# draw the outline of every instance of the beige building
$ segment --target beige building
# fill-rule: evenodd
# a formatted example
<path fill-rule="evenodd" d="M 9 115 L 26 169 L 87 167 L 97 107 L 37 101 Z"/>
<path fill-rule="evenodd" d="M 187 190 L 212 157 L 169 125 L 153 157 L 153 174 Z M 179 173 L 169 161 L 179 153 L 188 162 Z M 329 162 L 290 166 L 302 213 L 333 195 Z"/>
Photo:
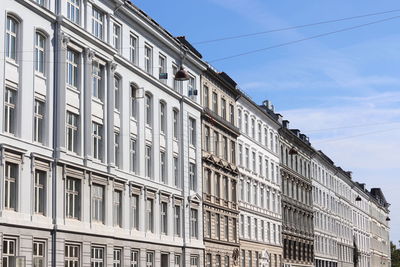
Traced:
<path fill-rule="evenodd" d="M 203 212 L 204 224 L 205 266 L 238 266 L 239 241 L 237 233 L 237 224 L 238 220 L 237 187 L 238 171 L 235 160 L 236 154 L 236 140 L 239 134 L 238 130 L 235 126 L 235 99 L 238 94 L 236 87 L 236 83 L 228 76 L 224 73 L 219 73 L 209 67 L 204 73 L 202 78 L 203 94 L 203 105 L 204 109 L 202 117 L 203 159 Z"/>

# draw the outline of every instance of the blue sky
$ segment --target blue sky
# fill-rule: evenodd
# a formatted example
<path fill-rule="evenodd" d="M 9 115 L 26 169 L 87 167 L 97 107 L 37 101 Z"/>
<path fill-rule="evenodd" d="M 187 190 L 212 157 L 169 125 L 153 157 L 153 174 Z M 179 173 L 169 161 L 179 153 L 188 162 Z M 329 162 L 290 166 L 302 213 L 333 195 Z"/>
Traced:
<path fill-rule="evenodd" d="M 322 150 L 340 167 L 353 171 L 353 179 L 366 183 L 368 188 L 381 187 L 391 205 L 391 239 L 397 243 L 400 239 L 400 98 L 400 17 L 393 20 L 361 28 L 258 53 L 213 63 L 218 70 L 227 72 L 239 85 L 248 94 L 257 102 L 267 99 L 272 101 L 277 111 L 290 121 L 291 127 L 300 129 L 311 138 L 313 146 Z M 367 0 L 303 1 L 227 0 L 211 0 L 191 1 L 185 0 L 163 1 L 136 0 L 135 4 L 146 12 L 174 35 L 184 35 L 193 43 L 228 36 L 262 31 L 391 10 L 400 9 L 398 1 L 393 0 L 379 1 Z M 195 45 L 206 61 L 266 47 L 400 15 L 400 11 L 388 14 L 293 30 L 279 32 L 229 41 Z"/>

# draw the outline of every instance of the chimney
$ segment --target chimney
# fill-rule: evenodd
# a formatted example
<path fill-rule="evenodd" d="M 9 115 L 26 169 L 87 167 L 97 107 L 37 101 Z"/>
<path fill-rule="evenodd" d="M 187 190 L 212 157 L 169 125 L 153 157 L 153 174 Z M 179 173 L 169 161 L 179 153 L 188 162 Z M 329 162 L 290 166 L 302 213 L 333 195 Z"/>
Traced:
<path fill-rule="evenodd" d="M 298 137 L 299 137 L 300 131 L 301 130 L 295 129 L 291 129 L 292 132 Z"/>
<path fill-rule="evenodd" d="M 270 104 L 270 109 L 273 113 L 274 111 L 274 105 L 272 104 Z"/>
<path fill-rule="evenodd" d="M 271 104 L 269 100 L 264 100 L 262 103 L 265 108 L 270 109 L 270 104 Z"/>
<path fill-rule="evenodd" d="M 287 120 L 283 120 L 282 122 L 283 128 L 284 128 L 288 129 L 289 127 L 289 121 Z"/>
<path fill-rule="evenodd" d="M 281 123 L 282 123 L 283 116 L 280 114 L 276 114 L 278 118 L 278 122 Z"/>

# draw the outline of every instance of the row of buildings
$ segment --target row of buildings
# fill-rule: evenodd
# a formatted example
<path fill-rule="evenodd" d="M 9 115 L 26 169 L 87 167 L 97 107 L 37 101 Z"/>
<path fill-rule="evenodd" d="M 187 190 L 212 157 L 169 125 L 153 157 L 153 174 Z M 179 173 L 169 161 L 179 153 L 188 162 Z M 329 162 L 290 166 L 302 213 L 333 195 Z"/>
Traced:
<path fill-rule="evenodd" d="M 336 166 L 330 158 L 312 146 L 307 136 L 289 125 L 267 100 L 259 106 L 240 90 L 234 80 L 225 73 L 217 71 L 203 60 L 201 54 L 183 37 L 175 37 L 129 1 L 117 0 L 3 0 L 0 15 L 0 43 L 5 44 L 0 55 L 0 239 L 1 266 L 69 266 L 115 266 L 147 267 L 188 266 L 264 266 L 371 267 L 390 266 L 388 211 L 389 206 L 379 188 L 367 190 L 364 185 L 354 181 L 350 173 Z"/>

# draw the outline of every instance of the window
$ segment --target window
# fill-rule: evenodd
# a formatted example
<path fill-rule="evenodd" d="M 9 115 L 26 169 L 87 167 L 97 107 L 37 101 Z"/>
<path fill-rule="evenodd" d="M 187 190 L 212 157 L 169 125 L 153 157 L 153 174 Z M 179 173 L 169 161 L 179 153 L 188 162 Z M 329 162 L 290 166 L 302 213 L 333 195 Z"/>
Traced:
<path fill-rule="evenodd" d="M 262 134 L 262 127 L 260 122 L 258 125 L 258 140 L 261 144 L 262 140 L 262 136 L 261 138 Z"/>
<path fill-rule="evenodd" d="M 209 108 L 209 90 L 208 86 L 204 85 L 203 90 L 204 90 L 203 95 L 203 100 L 204 104 L 203 102 L 204 107 Z"/>
<path fill-rule="evenodd" d="M 245 159 L 246 167 L 248 170 L 250 162 L 249 161 L 250 153 L 249 148 L 246 147 L 244 150 L 245 150 Z"/>
<path fill-rule="evenodd" d="M 190 237 L 198 239 L 198 211 L 197 209 L 191 208 L 190 213 Z"/>
<path fill-rule="evenodd" d="M 174 181 L 175 187 L 178 187 L 179 189 L 180 185 L 179 168 L 179 164 L 178 157 L 174 156 L 173 159 L 174 176 Z"/>
<path fill-rule="evenodd" d="M 149 232 L 154 232 L 154 200 L 150 198 L 148 198 L 146 202 L 146 230 Z"/>
<path fill-rule="evenodd" d="M 263 219 L 261 222 L 261 240 L 264 241 L 265 241 L 265 222 Z"/>
<path fill-rule="evenodd" d="M 227 137 L 224 136 L 223 139 L 223 157 L 226 161 L 228 158 L 228 141 Z"/>
<path fill-rule="evenodd" d="M 167 73 L 166 65 L 166 61 L 167 61 L 165 56 L 160 54 L 159 57 L 159 79 L 164 83 L 166 83 L 167 79 L 164 79 L 166 78 L 161 76 L 166 73 Z"/>
<path fill-rule="evenodd" d="M 251 134 L 252 138 L 255 138 L 255 120 L 253 119 L 251 119 Z"/>
<path fill-rule="evenodd" d="M 79 74 L 78 67 L 79 54 L 68 48 L 67 52 L 67 57 L 66 61 L 67 67 L 67 85 L 75 89 L 79 88 L 78 87 L 78 78 Z"/>
<path fill-rule="evenodd" d="M 35 37 L 35 68 L 36 72 L 43 74 L 44 74 L 45 70 L 45 43 L 46 39 L 44 35 L 40 33 L 36 32 Z"/>
<path fill-rule="evenodd" d="M 181 206 L 177 205 L 175 205 L 174 212 L 174 220 L 175 218 L 174 225 L 174 233 L 175 235 L 180 237 L 181 235 Z"/>
<path fill-rule="evenodd" d="M 224 239 L 227 240 L 229 239 L 229 220 L 228 216 L 224 216 Z"/>
<path fill-rule="evenodd" d="M 189 144 L 195 146 L 196 144 L 196 120 L 192 118 L 189 118 Z"/>
<path fill-rule="evenodd" d="M 113 26 L 113 44 L 112 44 L 115 49 L 119 52 L 120 52 L 121 46 L 121 28 L 118 24 L 114 23 Z"/>
<path fill-rule="evenodd" d="M 99 10 L 97 8 L 93 7 L 92 10 L 92 34 L 96 37 L 100 39 L 103 39 L 103 23 L 104 17 L 103 13 Z"/>
<path fill-rule="evenodd" d="M 206 260 L 205 264 L 205 267 L 212 267 L 212 254 L 208 253 L 206 254 L 206 258 L 205 262 Z"/>
<path fill-rule="evenodd" d="M 69 177 L 67 177 L 66 182 L 66 217 L 69 218 L 76 219 L 80 219 L 81 199 L 81 180 Z"/>
<path fill-rule="evenodd" d="M 206 152 L 210 152 L 210 128 L 207 126 L 205 126 L 204 129 L 204 148 Z"/>
<path fill-rule="evenodd" d="M 214 132 L 214 154 L 217 156 L 219 156 L 219 133 L 215 131 Z"/>
<path fill-rule="evenodd" d="M 195 77 L 192 77 L 194 76 L 189 75 L 188 88 L 188 92 L 189 96 L 194 96 L 196 95 L 195 90 L 196 92 L 196 84 Z"/>
<path fill-rule="evenodd" d="M 152 252 L 147 252 L 146 255 L 146 267 L 154 267 L 154 253 Z"/>
<path fill-rule="evenodd" d="M 114 76 L 114 106 L 115 110 L 119 111 L 120 109 L 120 78 L 118 76 Z"/>
<path fill-rule="evenodd" d="M 221 114 L 222 118 L 226 120 L 227 118 L 226 102 L 226 100 L 222 98 L 221 101 Z"/>
<path fill-rule="evenodd" d="M 114 226 L 121 227 L 122 227 L 122 192 L 118 190 L 114 190 L 113 195 L 113 222 Z"/>
<path fill-rule="evenodd" d="M 121 256 L 122 252 L 121 249 L 114 249 L 113 252 L 113 267 L 121 267 Z"/>
<path fill-rule="evenodd" d="M 92 147 L 93 158 L 100 160 L 104 159 L 103 158 L 103 153 L 102 130 L 102 125 L 101 125 L 97 123 L 93 122 L 92 128 L 92 132 L 93 148 Z"/>
<path fill-rule="evenodd" d="M 35 170 L 34 196 L 35 199 L 34 204 L 34 212 L 38 214 L 43 214 L 45 213 L 46 195 L 46 179 L 47 175 L 46 172 L 39 170 Z"/>
<path fill-rule="evenodd" d="M 43 267 L 46 265 L 45 262 L 45 257 L 46 253 L 45 248 L 45 244 L 44 242 L 34 241 L 33 244 L 33 267 Z"/>
<path fill-rule="evenodd" d="M 252 267 L 252 252 L 251 251 L 247 252 L 249 253 L 248 261 L 248 265 L 246 266 L 251 267 Z"/>
<path fill-rule="evenodd" d="M 219 241 L 221 234 L 221 221 L 220 214 L 215 214 L 215 221 L 216 227 L 215 225 L 216 233 L 216 237 Z"/>
<path fill-rule="evenodd" d="M 131 63 L 135 64 L 136 66 L 137 62 L 137 47 L 138 41 L 137 37 L 131 34 L 130 37 L 130 59 Z"/>
<path fill-rule="evenodd" d="M 104 186 L 98 185 L 93 184 L 92 187 L 92 220 L 95 222 L 99 222 L 104 223 Z"/>
<path fill-rule="evenodd" d="M 229 267 L 230 265 L 230 261 L 229 256 L 224 256 L 224 267 Z"/>
<path fill-rule="evenodd" d="M 252 152 L 252 168 L 253 172 L 256 172 L 256 153 L 254 152 Z"/>
<path fill-rule="evenodd" d="M 216 195 L 217 199 L 219 199 L 221 195 L 221 181 L 220 174 L 216 173 L 214 173 L 215 175 L 215 197 Z"/>
<path fill-rule="evenodd" d="M 173 79 L 173 89 L 178 92 L 181 93 L 182 89 L 182 81 L 180 81 Z M 175 64 L 172 66 L 174 77 L 175 75 L 178 71 L 178 67 Z"/>
<path fill-rule="evenodd" d="M 256 240 L 258 240 L 258 222 L 257 218 L 254 218 L 254 235 Z"/>
<path fill-rule="evenodd" d="M 139 196 L 137 195 L 132 195 L 131 203 L 132 213 L 132 228 L 136 230 L 139 230 Z"/>
<path fill-rule="evenodd" d="M 114 132 L 114 156 L 115 166 L 119 167 L 120 165 L 120 136 L 119 132 Z"/>
<path fill-rule="evenodd" d="M 6 162 L 5 167 L 5 179 L 4 194 L 5 198 L 4 203 L 4 208 L 7 209 L 12 210 L 16 210 L 17 206 L 17 195 L 18 189 L 17 191 L 18 181 L 18 171 L 19 166 L 17 164 Z"/>
<path fill-rule="evenodd" d="M 241 144 L 239 144 L 239 165 L 243 167 L 243 145 Z"/>
<path fill-rule="evenodd" d="M 190 190 L 196 191 L 197 189 L 197 184 L 196 169 L 196 165 L 193 163 L 189 163 L 189 178 L 190 186 Z"/>
<path fill-rule="evenodd" d="M 199 265 L 199 257 L 194 255 L 191 255 L 190 258 L 190 267 L 198 267 Z"/>
<path fill-rule="evenodd" d="M 204 226 L 205 230 L 204 232 L 206 237 L 210 238 L 211 236 L 211 229 L 212 225 L 211 218 L 211 213 L 210 211 L 206 211 L 205 214 L 205 224 Z"/>
<path fill-rule="evenodd" d="M 216 267 L 222 267 L 221 264 L 221 256 L 220 255 L 216 255 Z"/>
<path fill-rule="evenodd" d="M 64 254 L 65 266 L 68 267 L 79 267 L 80 265 L 80 248 L 78 245 L 66 244 L 65 247 L 65 256 Z"/>
<path fill-rule="evenodd" d="M 150 74 L 154 73 L 153 72 L 153 52 L 152 47 L 148 46 L 150 45 L 145 45 L 145 55 L 144 53 L 145 58 L 144 63 L 145 71 Z"/>
<path fill-rule="evenodd" d="M 152 177 L 152 149 L 151 145 L 146 145 L 145 152 L 145 177 L 150 178 Z"/>
<path fill-rule="evenodd" d="M 162 182 L 166 184 L 168 183 L 167 177 L 166 162 L 166 155 L 164 151 L 160 151 L 160 178 L 161 182 Z"/>
<path fill-rule="evenodd" d="M 80 0 L 67 0 L 67 18 L 71 21 L 77 24 L 80 24 Z"/>
<path fill-rule="evenodd" d="M 238 126 L 241 131 L 242 129 L 243 126 L 242 125 L 242 111 L 240 110 L 238 110 Z"/>
<path fill-rule="evenodd" d="M 165 202 L 161 202 L 161 215 L 160 213 L 161 219 L 161 233 L 164 234 L 168 234 L 168 204 Z"/>
<path fill-rule="evenodd" d="M 91 250 L 91 267 L 103 267 L 104 265 L 104 248 L 100 247 L 92 247 Z"/>
<path fill-rule="evenodd" d="M 245 265 L 246 263 L 245 259 L 246 261 L 245 254 L 245 250 L 242 250 L 241 253 L 241 266 L 247 266 Z"/>
<path fill-rule="evenodd" d="M 13 239 L 4 238 L 3 241 L 2 266 L 5 267 L 9 267 L 14 266 L 13 261 L 15 260 L 16 252 L 16 241 L 17 240 Z"/>
<path fill-rule="evenodd" d="M 218 97 L 216 92 L 213 92 L 212 95 L 212 99 L 213 111 L 216 113 L 218 113 Z"/>
<path fill-rule="evenodd" d="M 230 117 L 230 121 L 233 125 L 235 123 L 234 108 L 234 107 L 231 103 L 229 106 Z"/>
<path fill-rule="evenodd" d="M 94 97 L 100 100 L 103 100 L 104 95 L 103 92 L 102 80 L 103 70 L 103 66 L 98 63 L 99 62 L 94 61 L 93 63 L 92 72 L 92 91 L 93 97 Z"/>
<path fill-rule="evenodd" d="M 247 229 L 248 227 L 247 232 L 247 237 L 251 239 L 251 218 L 249 215 L 247 218 Z"/>
<path fill-rule="evenodd" d="M 248 124 L 248 114 L 245 114 L 244 117 L 244 122 L 245 120 L 244 125 L 244 131 L 247 136 L 248 134 L 248 129 L 249 131 Z"/>
<path fill-rule="evenodd" d="M 161 133 L 166 134 L 166 110 L 165 103 L 161 102 L 160 103 L 160 129 Z"/>
<path fill-rule="evenodd" d="M 181 265 L 181 255 L 176 255 L 175 253 L 174 260 L 174 266 L 172 267 L 180 267 Z"/>
<path fill-rule="evenodd" d="M 67 150 L 73 152 L 78 153 L 78 115 L 72 113 L 67 111 L 66 126 L 66 144 Z"/>
<path fill-rule="evenodd" d="M 139 251 L 135 250 L 131 250 L 130 263 L 130 267 L 139 267 Z"/>
<path fill-rule="evenodd" d="M 9 16 L 8 16 L 6 21 L 7 25 L 6 32 L 6 57 L 15 61 L 17 58 L 17 52 L 18 42 L 17 38 L 19 23 L 13 18 Z"/>
<path fill-rule="evenodd" d="M 42 6 L 46 5 L 45 4 L 45 0 L 35 0 L 35 2 Z"/>
<path fill-rule="evenodd" d="M 12 134 L 16 134 L 16 113 L 17 95 L 17 91 L 9 88 L 5 88 L 4 113 L 4 132 Z"/>
<path fill-rule="evenodd" d="M 179 127 L 178 129 L 179 117 L 178 118 L 179 113 L 178 110 L 174 109 L 173 112 L 173 138 L 177 140 L 178 140 L 179 136 Z"/>
<path fill-rule="evenodd" d="M 152 126 L 152 99 L 150 95 L 148 94 L 146 94 L 145 97 L 145 113 L 146 125 L 150 127 Z"/>
<path fill-rule="evenodd" d="M 237 240 L 237 222 L 236 218 L 233 218 L 232 221 L 232 225 L 233 241 L 236 242 Z"/>

